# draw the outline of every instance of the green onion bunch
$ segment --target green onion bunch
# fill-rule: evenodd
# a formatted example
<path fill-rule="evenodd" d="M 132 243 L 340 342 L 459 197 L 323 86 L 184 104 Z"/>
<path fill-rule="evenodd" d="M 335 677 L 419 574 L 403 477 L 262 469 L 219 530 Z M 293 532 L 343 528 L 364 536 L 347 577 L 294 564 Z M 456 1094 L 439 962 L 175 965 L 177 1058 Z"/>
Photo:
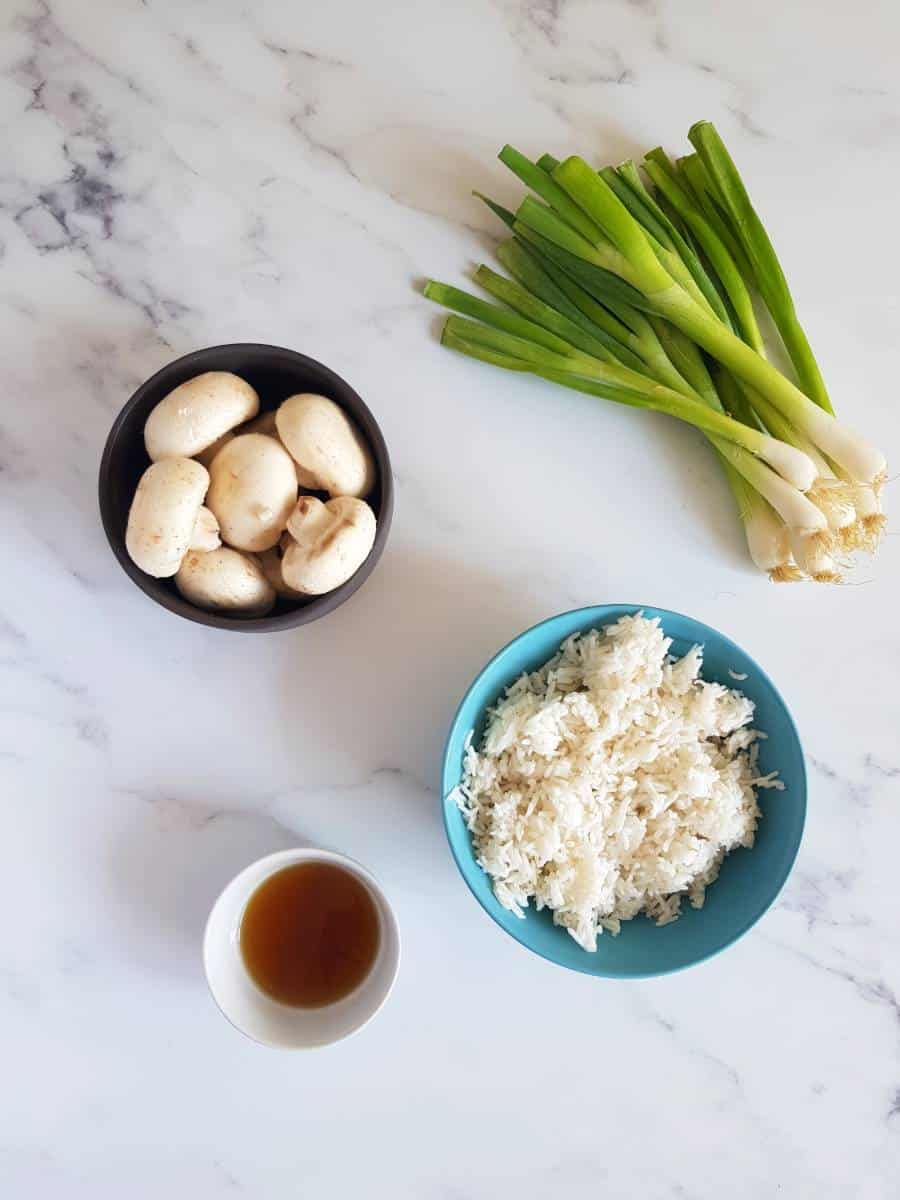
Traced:
<path fill-rule="evenodd" d="M 880 501 L 886 466 L 883 455 L 836 418 L 820 371 L 800 322 L 781 266 L 734 163 L 713 125 L 700 121 L 688 134 L 695 152 L 674 162 L 659 148 L 644 156 L 644 175 L 632 160 L 597 171 L 577 155 L 560 162 L 547 153 L 534 162 L 507 145 L 499 159 L 530 189 L 515 212 L 480 196 L 510 232 L 495 253 L 506 275 L 481 264 L 473 277 L 490 301 L 435 280 L 427 282 L 425 296 L 453 311 L 442 332 L 443 345 L 505 369 L 526 372 L 590 395 L 666 414 L 694 425 L 709 441 L 722 465 L 742 518 L 752 560 L 775 581 L 838 581 L 853 551 L 876 549 L 885 523 Z M 759 305 L 768 310 L 793 366 L 792 380 L 769 361 L 757 317 Z"/>

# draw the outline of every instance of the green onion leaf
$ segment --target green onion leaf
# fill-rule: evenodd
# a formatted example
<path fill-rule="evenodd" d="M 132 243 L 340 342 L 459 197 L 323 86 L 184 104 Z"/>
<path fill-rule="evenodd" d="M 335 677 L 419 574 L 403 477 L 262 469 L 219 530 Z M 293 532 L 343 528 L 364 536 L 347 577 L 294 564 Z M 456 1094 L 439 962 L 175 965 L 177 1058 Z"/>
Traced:
<path fill-rule="evenodd" d="M 577 349 L 605 361 L 611 361 L 613 357 L 605 344 L 568 317 L 559 312 L 520 285 L 517 281 L 506 278 L 485 265 L 480 265 L 475 273 L 474 281 L 496 299 L 508 305 L 524 317 L 554 334 Z"/>
<path fill-rule="evenodd" d="M 615 271 L 651 299 L 659 292 L 666 292 L 677 286 L 669 273 L 660 263 L 642 227 L 606 183 L 583 159 L 572 156 L 555 169 L 553 177 L 606 233 L 622 257 L 628 269 L 605 263 L 599 264 Z"/>
<path fill-rule="evenodd" d="M 731 325 L 730 317 L 719 293 L 691 244 L 644 186 L 634 162 L 625 161 L 612 173 L 620 188 L 617 192 L 627 205 L 626 196 L 634 197 L 642 209 L 651 215 L 656 224 L 665 230 L 673 248 L 683 263 L 708 307 L 724 324 Z M 639 210 L 631 210 L 640 221 Z"/>
<path fill-rule="evenodd" d="M 495 329 L 543 347 L 562 356 L 575 354 L 574 348 L 560 337 L 516 313 L 489 303 L 460 289 L 430 279 L 425 285 L 424 294 L 427 298 L 457 312 L 484 322 Z"/>
<path fill-rule="evenodd" d="M 725 245 L 696 203 L 681 186 L 676 176 L 662 166 L 659 160 L 662 151 L 655 150 L 646 155 L 645 166 L 652 181 L 695 236 L 716 273 L 734 310 L 739 332 L 745 341 L 761 354 L 765 353 L 764 343 L 756 319 L 751 297 L 743 277 Z"/>
<path fill-rule="evenodd" d="M 833 411 L 823 379 L 805 333 L 798 319 L 787 281 L 767 232 L 754 208 L 740 175 L 718 132 L 710 122 L 703 121 L 695 124 L 689 132 L 689 138 L 698 153 L 731 225 L 751 264 L 757 284 L 784 342 L 798 375 L 801 387 L 815 402 L 829 412 Z"/>
<path fill-rule="evenodd" d="M 549 259 L 557 264 L 592 296 L 611 310 L 625 324 L 629 323 L 623 312 L 628 309 L 650 312 L 656 312 L 655 305 L 640 292 L 611 271 L 598 267 L 567 251 L 520 221 L 516 221 L 513 227 L 515 233 L 530 245 L 534 245 Z"/>
<path fill-rule="evenodd" d="M 498 158 L 520 179 L 555 210 L 559 215 L 592 244 L 604 240 L 602 232 L 596 225 L 541 167 L 533 163 L 513 147 L 507 144 L 500 152 Z"/>
<path fill-rule="evenodd" d="M 515 238 L 500 243 L 496 252 L 499 260 L 516 280 L 529 292 L 580 328 L 583 332 L 602 344 L 608 352 L 625 365 L 640 371 L 642 364 L 640 358 L 624 344 L 621 338 L 628 340 L 630 331 L 605 310 L 600 309 L 606 320 L 599 326 L 567 293 L 579 287 L 561 272 L 563 287 L 546 268 L 555 269 L 552 263 L 541 264 L 536 248 L 529 249 Z M 602 308 L 583 292 L 587 301 L 595 310 Z"/>

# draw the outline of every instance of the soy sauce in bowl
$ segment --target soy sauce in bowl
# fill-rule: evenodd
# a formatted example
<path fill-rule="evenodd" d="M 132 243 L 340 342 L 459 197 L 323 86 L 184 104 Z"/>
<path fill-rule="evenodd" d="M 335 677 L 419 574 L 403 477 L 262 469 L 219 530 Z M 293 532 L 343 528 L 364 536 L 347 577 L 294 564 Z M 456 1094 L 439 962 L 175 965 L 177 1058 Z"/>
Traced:
<path fill-rule="evenodd" d="M 371 893 L 362 881 L 341 867 L 325 861 L 304 861 L 282 868 L 263 881 L 250 896 L 241 920 L 239 934 L 240 950 L 246 969 L 260 990 L 279 1003 L 295 1007 L 320 1008 L 344 999 L 365 981 L 377 958 L 381 937 L 379 915 Z"/>

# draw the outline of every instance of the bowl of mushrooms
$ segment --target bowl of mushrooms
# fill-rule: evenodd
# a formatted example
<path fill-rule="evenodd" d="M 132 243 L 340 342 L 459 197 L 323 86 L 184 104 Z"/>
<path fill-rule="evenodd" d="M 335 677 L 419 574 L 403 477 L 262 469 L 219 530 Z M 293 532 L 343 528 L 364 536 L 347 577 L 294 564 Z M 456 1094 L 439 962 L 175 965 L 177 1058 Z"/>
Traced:
<path fill-rule="evenodd" d="M 329 368 L 295 351 L 259 344 L 234 344 L 199 350 L 165 366 L 139 388 L 123 408 L 109 434 L 100 466 L 99 495 L 102 522 L 110 545 L 127 574 L 148 596 L 174 613 L 206 625 L 247 632 L 279 630 L 308 623 L 334 610 L 364 583 L 381 557 L 394 508 L 390 459 L 378 424 L 358 394 Z"/>

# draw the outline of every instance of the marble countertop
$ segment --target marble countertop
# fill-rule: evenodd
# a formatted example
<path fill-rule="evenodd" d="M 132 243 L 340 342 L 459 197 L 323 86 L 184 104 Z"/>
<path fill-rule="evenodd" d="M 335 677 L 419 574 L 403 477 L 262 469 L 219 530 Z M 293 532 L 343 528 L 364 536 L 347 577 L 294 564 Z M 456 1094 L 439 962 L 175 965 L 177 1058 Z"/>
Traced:
<path fill-rule="evenodd" d="M 900 1170 L 900 751 L 898 743 L 900 544 L 893 535 L 849 587 L 777 589 L 750 571 L 728 492 L 701 440 L 664 420 L 592 402 L 449 355 L 435 341 L 436 315 L 413 286 L 425 273 L 455 281 L 490 251 L 495 229 L 468 192 L 516 193 L 493 156 L 502 143 L 615 160 L 661 142 L 677 150 L 696 118 L 718 121 L 754 187 L 839 407 L 898 461 L 896 206 L 900 182 L 899 13 L 893 2 L 705 3 L 700 0 L 310 3 L 158 0 L 8 0 L 0 40 L 0 312 L 3 330 L 0 495 L 6 564 L 0 602 L 0 800 L 4 824 L 0 1191 L 12 1200 L 246 1196 L 442 1200 L 575 1195 L 671 1200 L 896 1197 Z M 808 828 L 794 873 L 775 908 L 727 954 L 676 977 L 621 986 L 557 970 L 502 936 L 467 894 L 445 846 L 435 787 L 442 739 L 461 691 L 493 650 L 535 620 L 573 606 L 610 601 L 643 602 L 687 612 L 733 636 L 771 673 L 794 711 L 810 760 Z M 379 416 L 396 464 L 398 513 L 378 572 L 342 610 L 311 628 L 262 638 L 236 637 L 180 621 L 145 600 L 113 560 L 100 530 L 95 493 L 99 452 L 116 412 L 138 383 L 164 363 L 201 345 L 259 339 L 309 352 L 347 377 Z M 256 856 L 297 843 L 327 844 L 365 861 L 394 898 L 404 936 L 404 964 L 390 1005 L 358 1038 L 311 1056 L 269 1052 L 241 1038 L 216 1013 L 203 981 L 198 944 L 209 904 L 229 876 Z"/>

